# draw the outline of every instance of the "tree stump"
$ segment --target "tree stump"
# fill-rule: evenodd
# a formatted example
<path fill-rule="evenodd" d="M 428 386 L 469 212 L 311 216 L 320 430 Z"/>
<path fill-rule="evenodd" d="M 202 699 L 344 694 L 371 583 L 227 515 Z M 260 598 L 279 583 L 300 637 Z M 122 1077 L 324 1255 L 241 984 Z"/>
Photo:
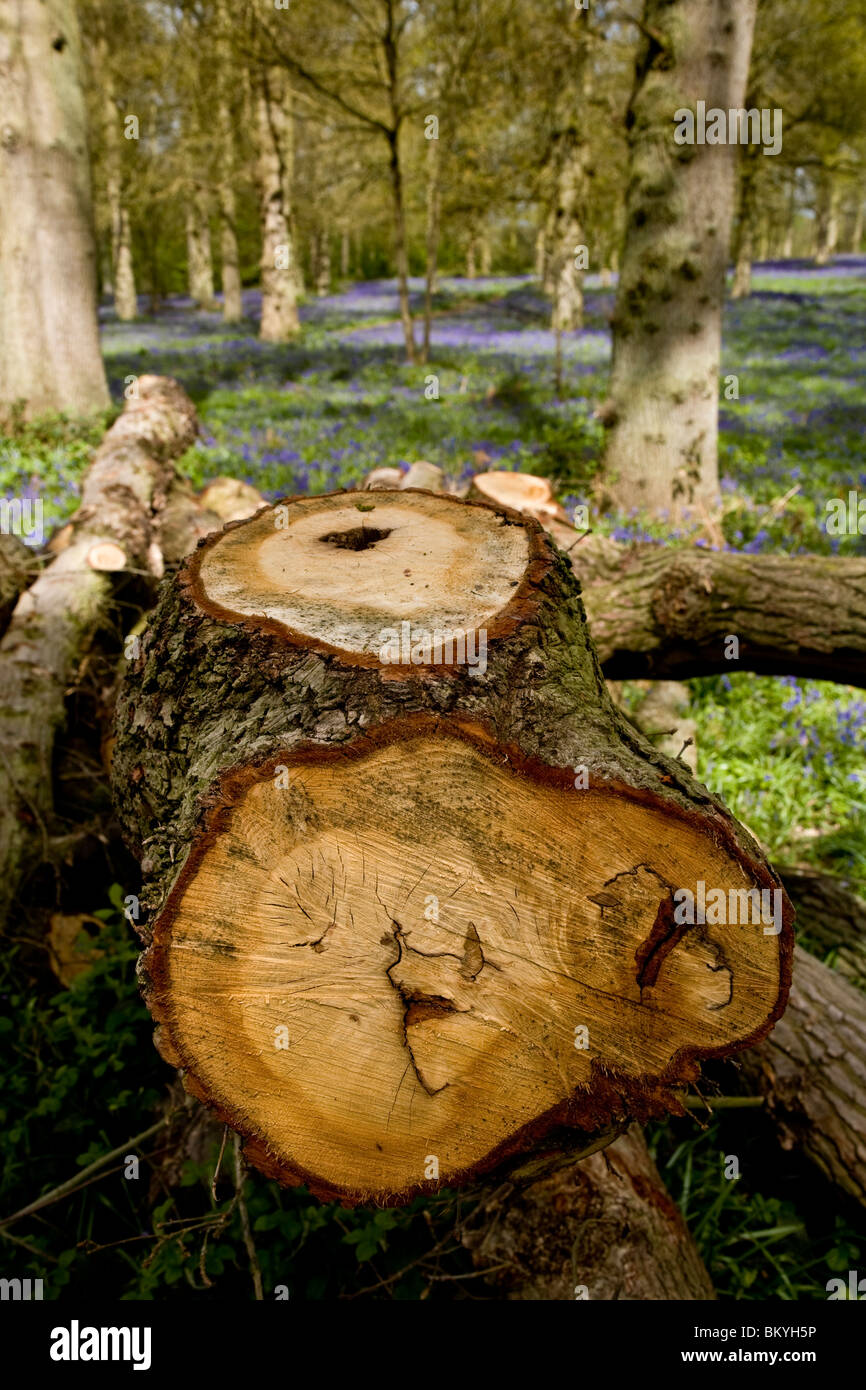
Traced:
<path fill-rule="evenodd" d="M 321 1198 L 394 1203 L 563 1146 L 589 1145 L 628 1122 L 682 1109 L 677 1092 L 698 1076 L 700 1057 L 730 1054 L 763 1038 L 783 1010 L 790 979 L 791 909 L 752 838 L 680 763 L 660 754 L 621 718 L 606 693 L 571 567 L 535 520 L 482 503 L 410 491 L 305 497 L 274 505 L 207 538 L 180 573 L 168 580 L 119 700 L 113 777 L 118 814 L 142 860 L 147 949 L 140 969 L 163 1057 L 184 1071 L 185 1085 L 247 1139 L 246 1156 L 263 1171 L 287 1183 L 306 1183 Z M 748 903 L 748 889 L 776 896 L 778 925 L 720 920 L 700 902 Z M 695 923 L 682 919 L 693 894 Z"/>

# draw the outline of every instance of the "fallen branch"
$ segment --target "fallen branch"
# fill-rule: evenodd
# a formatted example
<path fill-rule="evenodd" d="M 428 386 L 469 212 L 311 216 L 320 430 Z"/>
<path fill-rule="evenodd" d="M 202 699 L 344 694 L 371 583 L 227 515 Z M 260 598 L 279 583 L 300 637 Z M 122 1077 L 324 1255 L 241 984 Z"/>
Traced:
<path fill-rule="evenodd" d="M 156 540 L 156 520 L 175 475 L 173 461 L 191 445 L 198 430 L 194 408 L 178 384 L 167 378 L 140 377 L 137 394 L 107 433 L 83 481 L 80 507 L 70 525 L 64 545 L 18 602 L 0 648 L 0 924 L 5 922 L 22 880 L 39 860 L 50 859 L 49 840 L 53 807 L 52 766 L 55 737 L 65 722 L 65 700 L 96 633 L 109 622 L 118 580 L 133 574 L 152 588 L 162 571 L 162 555 Z"/>
<path fill-rule="evenodd" d="M 866 560 L 819 556 L 760 555 L 670 547 L 645 543 L 626 546 L 596 534 L 581 536 L 572 529 L 555 522 L 547 526 L 567 554 L 581 583 L 591 633 L 606 676 L 611 679 L 680 679 L 744 669 L 767 675 L 790 675 L 866 686 Z M 739 647 L 736 659 L 726 657 L 726 638 L 737 636 Z"/>

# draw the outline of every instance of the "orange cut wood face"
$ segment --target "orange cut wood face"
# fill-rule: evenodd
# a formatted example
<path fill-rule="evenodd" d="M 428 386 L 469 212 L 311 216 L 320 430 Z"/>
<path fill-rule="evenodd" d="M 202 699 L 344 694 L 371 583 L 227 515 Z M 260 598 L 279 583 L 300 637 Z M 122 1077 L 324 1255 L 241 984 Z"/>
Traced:
<path fill-rule="evenodd" d="M 369 742 L 369 751 L 290 755 L 224 782 L 225 806 L 188 860 L 157 923 L 145 967 L 152 980 L 149 1004 L 168 1035 L 169 1056 L 191 1070 L 191 1086 L 251 1141 L 252 1160 L 275 1175 L 355 1200 L 399 1200 L 431 1184 L 460 1182 L 563 1120 L 590 1129 L 661 1102 L 667 1088 L 693 1075 L 694 1056 L 728 1051 L 764 1033 L 781 1007 L 787 934 L 767 935 L 759 924 L 683 925 L 674 921 L 673 893 L 701 882 L 725 890 L 773 884 L 765 869 L 750 871 L 718 826 L 607 786 L 575 790 L 570 773 L 515 766 L 502 753 L 440 727 Z"/>

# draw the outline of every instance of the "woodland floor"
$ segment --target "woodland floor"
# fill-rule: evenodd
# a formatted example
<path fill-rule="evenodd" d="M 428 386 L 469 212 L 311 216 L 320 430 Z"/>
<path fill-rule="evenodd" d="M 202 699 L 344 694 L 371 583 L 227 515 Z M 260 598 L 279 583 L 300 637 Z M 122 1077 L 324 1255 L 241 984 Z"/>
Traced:
<path fill-rule="evenodd" d="M 151 371 L 176 376 L 197 403 L 205 434 L 181 465 L 197 486 L 222 473 L 248 480 L 269 497 L 327 490 L 357 482 L 373 467 L 427 458 L 459 477 L 487 468 L 515 468 L 552 477 L 566 505 L 585 500 L 602 434 L 591 413 L 603 397 L 609 355 L 612 294 L 589 277 L 585 329 L 564 337 L 560 399 L 554 394 L 554 343 L 538 288 L 527 278 L 443 279 L 437 299 L 430 366 L 404 366 L 394 282 L 368 282 L 302 306 L 304 333 L 295 346 L 264 346 L 255 338 L 258 295 L 246 293 L 247 322 L 233 330 L 179 298 L 167 301 L 159 315 L 122 326 L 105 313 L 103 342 L 113 399 L 120 403 L 126 377 Z M 794 262 L 758 266 L 751 298 L 727 305 L 722 373 L 739 378 L 739 399 L 722 401 L 721 466 L 726 546 L 739 550 L 866 553 L 866 537 L 830 538 L 823 528 L 826 500 L 866 486 L 866 259 L 848 256 L 822 272 Z M 119 914 L 129 885 L 114 885 L 107 899 L 86 906 L 106 923 L 95 968 L 71 990 L 32 986 L 13 948 L 1 970 L 3 1055 L 0 1065 L 0 1166 L 7 1213 L 147 1126 L 167 1082 L 133 978 L 136 949 Z M 828 683 L 759 677 L 733 670 L 731 675 L 691 681 L 701 777 L 767 845 L 774 860 L 837 872 L 866 895 L 866 703 L 864 692 Z M 825 1298 L 825 1280 L 866 1258 L 866 1223 L 793 1154 L 783 1154 L 758 1111 L 725 1111 L 704 1129 L 695 1117 L 651 1127 L 651 1143 L 671 1192 L 685 1213 L 722 1298 Z M 252 1296 L 236 1210 L 214 1228 L 200 1269 L 203 1226 L 228 1211 L 232 1185 L 226 1182 L 214 1209 L 207 1192 L 214 1156 L 187 1165 L 180 1189 L 164 1187 L 162 1174 L 134 1185 L 113 1174 L 16 1229 L 40 1257 L 16 1248 L 16 1272 L 47 1275 L 46 1296 L 56 1296 L 72 1277 L 78 1290 L 130 1298 L 180 1296 Z M 463 1199 L 455 1194 L 398 1211 L 344 1211 L 251 1177 L 247 1194 L 266 1288 L 285 1282 L 299 1299 L 358 1294 L 401 1298 L 489 1296 L 479 1279 L 451 1282 L 470 1265 L 449 1233 Z M 107 421 L 47 420 L 0 441 L 0 492 L 44 497 L 46 530 L 74 510 L 78 479 Z M 616 515 L 596 524 L 619 539 L 642 538 L 669 544 L 711 544 L 698 522 L 675 530 Z M 740 1182 L 724 1178 L 725 1154 L 740 1158 Z M 439 378 L 439 400 L 425 399 L 425 379 Z"/>

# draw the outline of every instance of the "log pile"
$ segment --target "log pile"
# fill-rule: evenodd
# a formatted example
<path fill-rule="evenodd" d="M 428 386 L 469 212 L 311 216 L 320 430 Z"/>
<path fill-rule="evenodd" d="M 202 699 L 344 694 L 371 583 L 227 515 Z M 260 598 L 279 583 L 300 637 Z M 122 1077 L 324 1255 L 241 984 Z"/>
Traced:
<path fill-rule="evenodd" d="M 248 1159 L 283 1182 L 308 1182 L 319 1196 L 393 1203 L 449 1183 L 480 1183 L 481 1202 L 463 1238 L 506 1298 L 644 1298 L 712 1297 L 710 1282 L 632 1122 L 674 1111 L 705 1057 L 735 1056 L 747 1084 L 765 1097 L 783 1145 L 798 1144 L 828 1178 L 861 1203 L 866 1155 L 862 905 L 818 874 L 772 870 L 758 846 L 678 760 L 653 747 L 613 707 L 603 676 L 675 678 L 725 669 L 723 637 L 740 635 L 740 668 L 864 682 L 865 562 L 625 546 L 569 528 L 552 494 L 503 509 L 477 484 L 471 501 L 406 488 L 292 500 L 268 508 L 253 489 L 221 479 L 197 498 L 174 466 L 197 432 L 194 409 L 174 382 L 144 377 L 86 476 L 79 513 L 40 557 L 5 544 L 0 569 L 8 626 L 1 649 L 2 911 L 17 903 L 30 868 L 53 851 L 50 762 L 79 669 L 91 648 L 119 655 L 118 598 L 143 611 L 163 589 L 120 689 L 112 775 L 117 812 L 142 864 L 143 981 L 163 1054 L 194 1093 L 245 1136 Z M 798 950 L 789 1004 L 792 907 L 779 895 L 781 932 L 755 922 L 678 921 L 684 888 L 734 901 L 749 887 L 777 895 L 783 883 L 798 907 L 811 946 L 824 949 L 848 980 Z"/>

